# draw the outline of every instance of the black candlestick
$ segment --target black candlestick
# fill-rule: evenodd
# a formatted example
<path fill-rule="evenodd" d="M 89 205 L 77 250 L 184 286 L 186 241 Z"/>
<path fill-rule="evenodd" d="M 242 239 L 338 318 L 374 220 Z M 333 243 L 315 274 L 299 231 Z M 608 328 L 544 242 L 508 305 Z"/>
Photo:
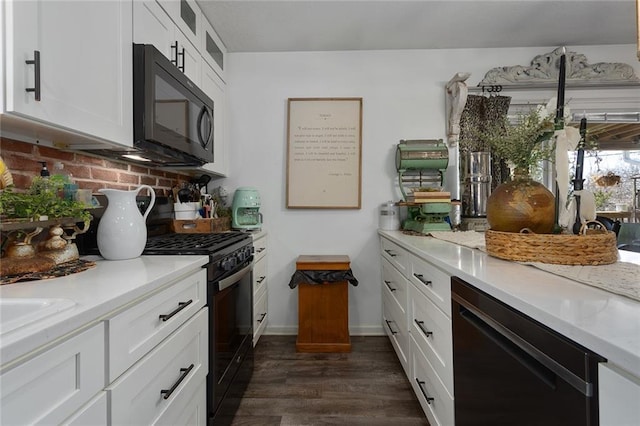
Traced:
<path fill-rule="evenodd" d="M 578 145 L 576 164 L 574 184 L 574 190 L 582 190 L 584 181 L 583 176 L 584 150 L 586 143 L 586 132 L 587 122 L 586 118 L 582 118 L 580 125 L 580 132 L 581 138 Z"/>
<path fill-rule="evenodd" d="M 560 57 L 559 72 L 558 88 L 557 93 L 557 100 L 556 117 L 555 121 L 556 125 L 562 123 L 564 116 L 564 103 L 565 93 L 566 71 L 566 56 L 564 52 L 565 50 L 563 46 L 563 53 Z"/>
<path fill-rule="evenodd" d="M 586 136 L 587 120 L 583 117 L 580 124 L 580 133 L 581 137 L 578 146 L 575 173 L 575 177 L 573 180 L 574 192 L 583 190 L 584 185 L 583 172 L 584 152 L 584 148 L 586 144 Z M 576 217 L 572 231 L 575 234 L 579 234 L 581 226 L 580 207 L 581 207 L 580 196 L 574 194 L 576 202 Z"/>

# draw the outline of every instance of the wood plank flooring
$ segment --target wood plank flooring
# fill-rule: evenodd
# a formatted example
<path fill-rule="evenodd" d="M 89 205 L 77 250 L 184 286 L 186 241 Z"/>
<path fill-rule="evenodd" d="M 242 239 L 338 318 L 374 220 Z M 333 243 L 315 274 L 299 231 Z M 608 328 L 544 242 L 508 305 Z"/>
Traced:
<path fill-rule="evenodd" d="M 255 368 L 250 382 L 231 424 L 237 426 L 252 425 L 389 425 L 398 426 L 429 425 L 389 340 L 384 336 L 352 336 L 352 353 L 295 353 L 296 336 L 268 336 L 262 336 L 255 350 Z"/>

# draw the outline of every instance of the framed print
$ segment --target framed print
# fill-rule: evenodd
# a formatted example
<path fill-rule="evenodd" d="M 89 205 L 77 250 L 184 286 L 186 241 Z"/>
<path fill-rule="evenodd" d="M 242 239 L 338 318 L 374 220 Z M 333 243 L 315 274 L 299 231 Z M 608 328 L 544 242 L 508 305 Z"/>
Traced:
<path fill-rule="evenodd" d="M 288 98 L 287 171 L 287 208 L 338 209 L 361 209 L 361 194 L 362 98 Z"/>

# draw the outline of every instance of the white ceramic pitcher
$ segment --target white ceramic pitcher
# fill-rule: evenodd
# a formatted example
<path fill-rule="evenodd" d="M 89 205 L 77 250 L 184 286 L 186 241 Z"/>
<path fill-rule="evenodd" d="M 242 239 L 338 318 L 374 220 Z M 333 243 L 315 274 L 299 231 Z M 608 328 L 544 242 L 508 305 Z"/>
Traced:
<path fill-rule="evenodd" d="M 108 260 L 121 260 L 139 257 L 143 252 L 147 238 L 146 219 L 155 202 L 155 193 L 149 185 L 141 185 L 136 189 L 128 191 L 113 189 L 100 189 L 99 192 L 105 194 L 108 200 L 108 205 L 98 225 L 97 234 L 97 244 L 101 255 Z M 144 214 L 141 214 L 136 202 L 136 196 L 140 190 L 147 188 L 151 195 L 151 201 Z"/>

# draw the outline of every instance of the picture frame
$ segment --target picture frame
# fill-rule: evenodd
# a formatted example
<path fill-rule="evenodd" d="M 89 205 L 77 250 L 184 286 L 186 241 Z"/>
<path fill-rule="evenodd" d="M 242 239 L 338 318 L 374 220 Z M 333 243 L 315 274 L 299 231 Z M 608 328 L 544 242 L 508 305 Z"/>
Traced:
<path fill-rule="evenodd" d="M 287 208 L 314 209 L 361 209 L 362 121 L 362 98 L 289 98 L 287 117 L 287 173 L 286 200 Z"/>

